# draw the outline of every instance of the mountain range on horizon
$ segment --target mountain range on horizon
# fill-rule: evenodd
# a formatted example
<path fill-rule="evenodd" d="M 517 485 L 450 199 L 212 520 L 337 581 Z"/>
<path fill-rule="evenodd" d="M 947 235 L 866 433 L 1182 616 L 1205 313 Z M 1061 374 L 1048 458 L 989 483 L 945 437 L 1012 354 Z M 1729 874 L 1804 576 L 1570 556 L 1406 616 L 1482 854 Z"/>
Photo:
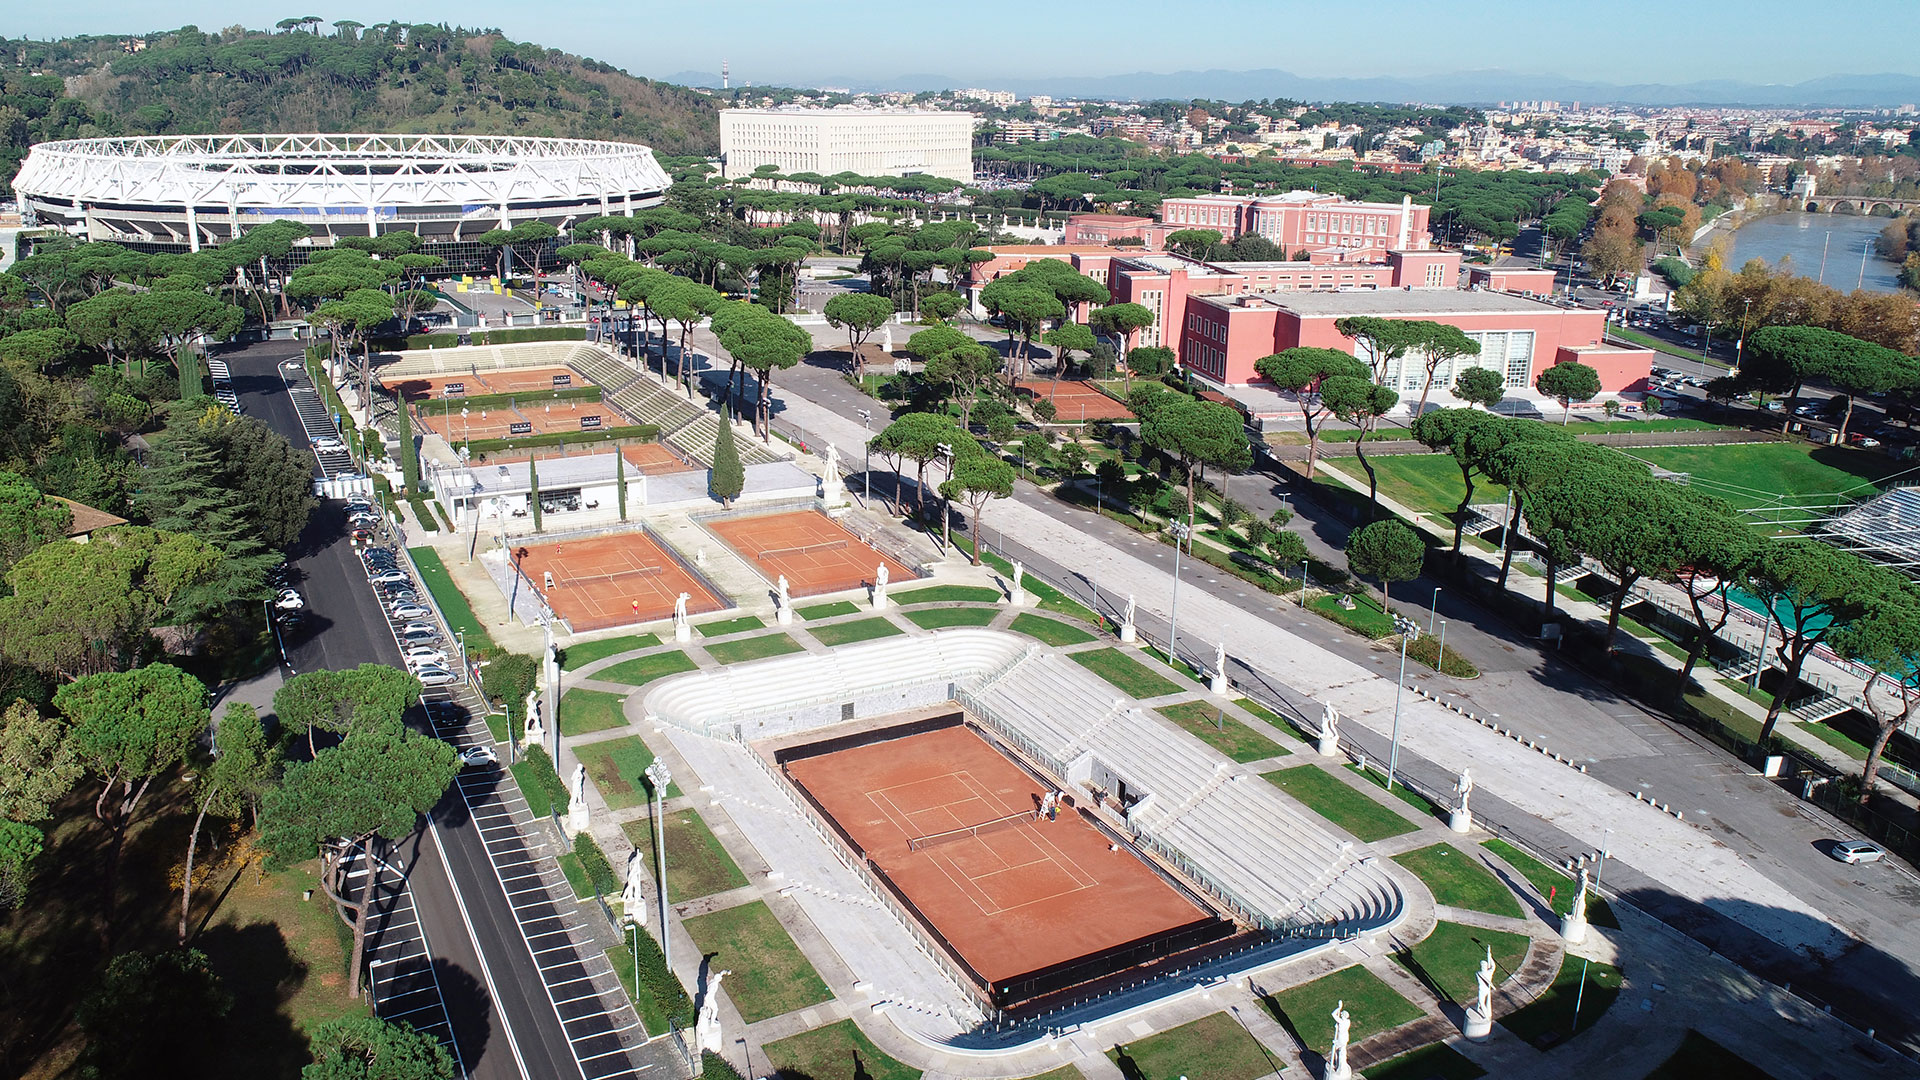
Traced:
<path fill-rule="evenodd" d="M 1270 68 L 1238 71 L 1218 70 L 1137 73 L 1102 76 L 1020 76 L 1008 78 L 962 78 L 932 73 L 907 73 L 884 79 L 844 76 L 798 82 L 755 79 L 764 85 L 845 87 L 861 91 L 934 91 L 976 86 L 1057 97 L 1108 100 L 1209 99 L 1231 101 L 1282 98 L 1310 101 L 1383 101 L 1487 106 L 1501 101 L 1530 100 L 1657 106 L 1711 105 L 1715 106 L 1885 108 L 1920 102 L 1920 76 L 1896 74 L 1835 74 L 1791 84 L 1770 84 L 1721 79 L 1674 83 L 1614 84 L 1555 76 L 1490 70 L 1419 76 L 1316 77 Z M 689 70 L 663 76 L 667 81 L 695 87 L 719 87 L 719 74 Z M 741 85 L 753 73 L 735 71 L 734 84 Z"/>

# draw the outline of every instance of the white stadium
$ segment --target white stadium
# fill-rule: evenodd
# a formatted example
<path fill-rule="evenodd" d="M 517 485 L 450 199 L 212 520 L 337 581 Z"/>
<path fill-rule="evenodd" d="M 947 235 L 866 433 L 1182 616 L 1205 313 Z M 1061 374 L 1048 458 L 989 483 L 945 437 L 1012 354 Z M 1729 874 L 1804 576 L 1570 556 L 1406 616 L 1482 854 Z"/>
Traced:
<path fill-rule="evenodd" d="M 645 146 L 622 142 L 479 135 L 270 134 L 100 138 L 50 142 L 34 145 L 13 184 L 27 224 L 58 228 L 83 238 L 167 250 L 200 250 L 277 219 L 307 223 L 316 243 L 400 231 L 418 232 L 429 245 L 459 244 L 490 230 L 539 220 L 564 230 L 577 220 L 657 206 L 671 181 Z"/>

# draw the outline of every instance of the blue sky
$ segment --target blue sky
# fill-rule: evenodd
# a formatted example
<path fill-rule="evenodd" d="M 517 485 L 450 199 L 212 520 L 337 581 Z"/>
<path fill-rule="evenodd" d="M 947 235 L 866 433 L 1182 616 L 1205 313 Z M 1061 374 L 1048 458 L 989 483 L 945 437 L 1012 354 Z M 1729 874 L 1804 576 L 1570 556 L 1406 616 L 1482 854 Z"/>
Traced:
<path fill-rule="evenodd" d="M 468 0 L 458 5 L 428 5 L 410 18 L 500 28 L 513 37 L 592 56 L 639 74 L 669 76 L 682 71 L 716 71 L 725 55 L 737 82 L 814 82 L 934 72 L 979 85 L 1019 75 L 1108 75 L 1144 71 L 1279 68 L 1310 76 L 1420 75 L 1495 69 L 1622 83 L 1717 79 L 1789 83 L 1829 74 L 1920 73 L 1920 3 L 1905 0 L 1594 0 L 1584 3 L 1507 0 L 1211 0 L 1068 0 L 1047 4 L 1010 0 L 887 0 L 733 0 L 727 3 L 584 0 L 551 4 Z M 92 0 L 84 4 L 15 4 L 0 28 L 7 36 L 137 32 L 192 23 L 208 30 L 236 23 L 260 28 L 287 15 L 317 13 L 329 20 L 385 21 L 400 9 L 390 1 L 264 8 L 252 0 L 182 0 L 159 7 L 146 0 Z"/>

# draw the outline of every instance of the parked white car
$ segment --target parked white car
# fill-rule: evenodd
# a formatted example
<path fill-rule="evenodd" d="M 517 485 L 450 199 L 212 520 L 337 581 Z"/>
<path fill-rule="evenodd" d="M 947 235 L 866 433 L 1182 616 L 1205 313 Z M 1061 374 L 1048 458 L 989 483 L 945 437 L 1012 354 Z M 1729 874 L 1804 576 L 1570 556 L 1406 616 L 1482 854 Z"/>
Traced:
<path fill-rule="evenodd" d="M 414 673 L 424 687 L 437 687 L 451 685 L 459 682 L 461 678 L 453 673 L 442 668 L 423 668 Z"/>
<path fill-rule="evenodd" d="M 304 600 L 297 591 L 289 588 L 280 590 L 273 602 L 274 607 L 283 610 L 299 610 L 305 607 Z"/>
<path fill-rule="evenodd" d="M 404 620 L 414 620 L 428 617 L 432 614 L 428 609 L 411 603 L 404 603 L 397 607 L 390 609 L 389 614 L 394 618 Z"/>
<path fill-rule="evenodd" d="M 475 745 L 463 749 L 459 754 L 459 759 L 462 765 L 469 767 L 495 764 L 498 759 L 497 755 L 491 747 L 483 745 Z"/>

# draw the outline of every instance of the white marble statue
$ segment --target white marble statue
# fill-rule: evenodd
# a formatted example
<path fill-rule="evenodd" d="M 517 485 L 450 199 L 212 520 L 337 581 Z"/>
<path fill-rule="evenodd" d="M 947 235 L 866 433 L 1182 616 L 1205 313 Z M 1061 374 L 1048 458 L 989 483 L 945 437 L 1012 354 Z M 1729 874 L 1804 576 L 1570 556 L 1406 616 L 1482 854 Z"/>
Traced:
<path fill-rule="evenodd" d="M 1466 1009 L 1464 1034 L 1471 1041 L 1484 1041 L 1491 1036 L 1493 1016 L 1492 995 L 1495 979 L 1496 965 L 1489 945 L 1485 959 L 1480 963 L 1476 976 L 1476 997 L 1474 1003 Z"/>
<path fill-rule="evenodd" d="M 1568 914 L 1561 921 L 1561 934 L 1565 944 L 1579 944 L 1585 941 L 1589 926 L 1587 914 L 1588 891 L 1590 887 L 1590 879 L 1587 870 L 1583 867 L 1580 872 L 1577 887 Z"/>
<path fill-rule="evenodd" d="M 586 771 L 583 764 L 576 764 L 570 787 L 572 803 L 578 804 L 585 802 L 585 793 Z"/>
<path fill-rule="evenodd" d="M 1226 670 L 1227 655 L 1225 643 L 1222 641 L 1216 645 L 1215 663 L 1210 683 L 1210 691 L 1216 694 L 1223 695 L 1227 693 L 1230 687 Z"/>
<path fill-rule="evenodd" d="M 690 593 L 682 592 L 676 597 L 673 616 L 674 634 L 676 642 L 686 642 L 691 640 L 691 633 L 687 609 L 687 604 L 690 598 Z"/>
<path fill-rule="evenodd" d="M 1128 594 L 1122 618 L 1123 625 L 1133 625 L 1135 621 L 1137 602 L 1136 597 L 1132 594 Z"/>
<path fill-rule="evenodd" d="M 1021 590 L 1024 576 L 1024 569 L 1022 561 L 1015 559 L 1012 563 L 1012 587 L 1016 592 Z"/>
<path fill-rule="evenodd" d="M 1331 703 L 1323 702 L 1323 709 L 1316 741 L 1316 747 L 1319 754 L 1325 757 L 1337 757 L 1339 753 L 1339 739 L 1338 730 L 1339 714 Z"/>
<path fill-rule="evenodd" d="M 1587 869 L 1583 867 L 1580 871 L 1577 889 L 1570 910 L 1570 917 L 1585 923 L 1587 916 L 1586 912 L 1590 885 L 1590 879 Z"/>
<path fill-rule="evenodd" d="M 1469 798 L 1476 785 L 1471 773 L 1471 769 L 1469 765 L 1463 768 L 1456 781 L 1456 809 L 1463 811 L 1468 810 Z"/>
<path fill-rule="evenodd" d="M 525 712 L 526 724 L 522 739 L 523 747 L 543 746 L 546 735 L 539 692 L 536 690 L 529 693 Z"/>
<path fill-rule="evenodd" d="M 793 617 L 793 611 L 791 601 L 789 579 L 782 573 L 777 579 L 776 602 L 776 620 L 779 625 L 790 625 Z"/>
<path fill-rule="evenodd" d="M 718 992 L 723 979 L 731 973 L 727 968 L 713 972 L 709 977 L 695 1025 L 696 1046 L 699 1052 L 712 1051 L 721 1053 L 723 1036 L 718 1015 Z"/>
<path fill-rule="evenodd" d="M 583 764 L 577 764 L 572 775 L 571 794 L 567 815 L 562 824 L 563 832 L 570 838 L 587 830 L 591 823 L 591 810 L 585 794 L 586 771 Z"/>
<path fill-rule="evenodd" d="M 1131 644 L 1137 640 L 1137 629 L 1135 624 L 1136 606 L 1136 597 L 1132 594 L 1128 594 L 1120 625 L 1119 635 L 1122 642 Z"/>
<path fill-rule="evenodd" d="M 887 594 L 887 590 L 889 579 L 889 573 L 887 565 L 883 562 L 877 565 L 874 581 L 872 600 L 872 606 L 874 610 L 883 610 L 888 606 L 889 600 Z"/>
<path fill-rule="evenodd" d="M 788 606 L 790 602 L 790 586 L 789 579 L 783 574 L 779 574 L 777 581 L 777 602 L 782 607 Z"/>
<path fill-rule="evenodd" d="M 1341 999 L 1331 1014 L 1334 1024 L 1334 1031 L 1325 1073 L 1326 1080 L 1347 1080 L 1351 1075 L 1351 1067 L 1348 1061 L 1348 1046 L 1350 1038 L 1351 1018 Z"/>
<path fill-rule="evenodd" d="M 891 327 L 889 324 L 883 330 L 882 350 L 886 353 L 891 354 L 893 350 L 893 341 Z"/>
<path fill-rule="evenodd" d="M 630 851 L 626 866 L 625 880 L 621 899 L 625 920 L 644 927 L 647 921 L 647 905 L 644 899 L 642 884 L 647 868 L 646 860 L 638 849 Z"/>
<path fill-rule="evenodd" d="M 1024 574 L 1024 567 L 1021 560 L 1013 560 L 1012 565 L 1011 583 L 1009 601 L 1014 607 L 1024 606 L 1029 603 L 1029 597 L 1023 586 Z"/>

